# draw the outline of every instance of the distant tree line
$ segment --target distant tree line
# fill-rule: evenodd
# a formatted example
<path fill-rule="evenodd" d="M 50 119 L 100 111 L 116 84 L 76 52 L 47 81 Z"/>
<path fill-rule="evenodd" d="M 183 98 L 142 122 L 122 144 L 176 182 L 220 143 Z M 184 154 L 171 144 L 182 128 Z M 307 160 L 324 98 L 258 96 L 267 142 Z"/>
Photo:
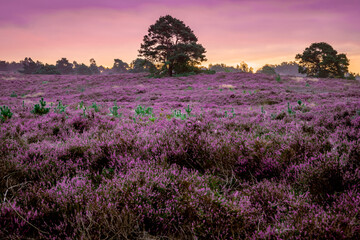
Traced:
<path fill-rule="evenodd" d="M 298 70 L 299 64 L 293 61 L 289 61 L 291 62 L 283 62 L 280 64 L 266 64 L 262 67 L 256 71 L 256 73 L 260 73 L 272 75 L 277 74 L 283 75 L 300 76 L 305 76 L 305 74 L 299 73 Z"/>
<path fill-rule="evenodd" d="M 114 59 L 114 63 L 111 69 L 103 66 L 97 66 L 95 59 L 91 57 L 89 65 L 81 64 L 75 61 L 71 62 L 66 58 L 62 58 L 57 61 L 55 65 L 49 64 L 44 64 L 39 61 L 34 61 L 31 57 L 27 57 L 19 62 L 12 62 L 0 61 L 0 71 L 19 72 L 25 74 L 60 74 L 64 75 L 69 74 L 88 75 L 99 74 L 104 74 L 127 73 L 125 72 L 135 73 L 150 72 L 156 69 L 155 65 L 147 60 L 138 58 L 133 61 L 129 64 L 119 59 Z"/>
<path fill-rule="evenodd" d="M 218 72 L 244 72 L 253 73 L 254 71 L 255 70 L 251 67 L 249 67 L 247 63 L 243 62 L 240 62 L 242 63 L 236 65 L 236 67 L 231 66 L 227 66 L 227 65 L 223 63 L 217 64 L 210 64 L 209 66 L 209 70 L 215 71 Z"/>

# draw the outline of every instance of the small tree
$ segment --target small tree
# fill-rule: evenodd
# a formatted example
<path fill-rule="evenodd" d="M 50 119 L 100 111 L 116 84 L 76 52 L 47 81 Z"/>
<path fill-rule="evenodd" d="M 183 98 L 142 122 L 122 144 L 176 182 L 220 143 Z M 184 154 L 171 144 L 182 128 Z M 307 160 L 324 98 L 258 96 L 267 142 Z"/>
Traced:
<path fill-rule="evenodd" d="M 256 73 L 261 73 L 269 75 L 276 75 L 276 72 L 273 66 L 267 64 L 262 67 L 263 68 L 258 69 Z"/>
<path fill-rule="evenodd" d="M 236 69 L 241 71 L 242 72 L 246 72 L 253 73 L 253 68 L 248 66 L 248 64 L 243 61 L 239 64 L 241 65 L 237 65 L 236 68 Z"/>
<path fill-rule="evenodd" d="M 307 76 L 324 78 L 331 77 L 335 77 L 344 78 L 344 74 L 348 72 L 349 61 L 345 54 L 338 54 L 336 50 L 334 50 L 332 46 L 324 42 L 314 43 L 304 50 L 303 54 L 297 54 L 295 58 L 299 61 L 299 73 L 303 73 L 307 74 Z"/>
<path fill-rule="evenodd" d="M 167 15 L 158 19 L 155 24 L 149 27 L 147 36 L 145 35 L 139 51 L 139 56 L 145 57 L 148 60 L 155 63 L 161 63 L 168 68 L 168 73 L 171 77 L 174 69 L 178 73 L 184 69 L 188 69 L 183 65 L 193 66 L 200 63 L 201 61 L 205 61 L 205 49 L 202 45 L 197 43 L 198 39 L 194 34 L 192 30 L 181 21 L 169 15 Z"/>
<path fill-rule="evenodd" d="M 114 59 L 114 64 L 112 70 L 118 73 L 123 73 L 127 71 L 129 67 L 127 63 L 122 61 L 123 60 L 118 59 Z"/>
<path fill-rule="evenodd" d="M 90 67 L 89 67 L 91 72 L 93 73 L 91 74 L 99 74 L 100 72 L 100 71 L 97 66 L 96 62 L 94 58 L 91 58 L 90 61 Z"/>

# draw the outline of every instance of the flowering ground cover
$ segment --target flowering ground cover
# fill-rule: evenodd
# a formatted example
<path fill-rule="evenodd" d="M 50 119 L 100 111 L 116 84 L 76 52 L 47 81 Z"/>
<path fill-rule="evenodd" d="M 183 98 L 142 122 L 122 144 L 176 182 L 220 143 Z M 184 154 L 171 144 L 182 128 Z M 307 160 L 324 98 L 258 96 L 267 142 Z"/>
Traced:
<path fill-rule="evenodd" d="M 129 74 L 102 76 L 50 76 L 0 75 L 1 130 L 0 135 L 0 239 L 261 239 L 360 239 L 360 82 L 351 80 L 284 77 L 276 79 L 272 76 L 244 73 L 218 73 L 210 75 L 152 79 L 140 74 Z"/>

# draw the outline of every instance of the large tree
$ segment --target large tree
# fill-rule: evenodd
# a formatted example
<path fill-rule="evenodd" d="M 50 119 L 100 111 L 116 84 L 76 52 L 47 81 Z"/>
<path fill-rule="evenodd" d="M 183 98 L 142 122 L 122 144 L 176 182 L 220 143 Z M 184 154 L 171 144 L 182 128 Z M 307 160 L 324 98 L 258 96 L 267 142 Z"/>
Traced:
<path fill-rule="evenodd" d="M 167 15 L 158 19 L 155 24 L 151 25 L 148 30 L 148 34 L 144 36 L 143 42 L 139 51 L 139 55 L 154 63 L 161 63 L 168 66 L 168 75 L 171 76 L 173 71 L 178 72 L 188 69 L 186 66 L 193 66 L 200 63 L 201 61 L 205 61 L 205 49 L 202 45 L 197 43 L 198 40 L 192 30 L 181 21 L 169 15 Z"/>
<path fill-rule="evenodd" d="M 314 43 L 304 50 L 303 54 L 297 54 L 295 58 L 299 61 L 299 73 L 304 73 L 308 76 L 325 78 L 330 77 L 335 77 L 344 78 L 344 74 L 348 72 L 349 61 L 345 54 L 338 54 L 336 50 L 334 50 L 332 46 L 324 42 Z"/>

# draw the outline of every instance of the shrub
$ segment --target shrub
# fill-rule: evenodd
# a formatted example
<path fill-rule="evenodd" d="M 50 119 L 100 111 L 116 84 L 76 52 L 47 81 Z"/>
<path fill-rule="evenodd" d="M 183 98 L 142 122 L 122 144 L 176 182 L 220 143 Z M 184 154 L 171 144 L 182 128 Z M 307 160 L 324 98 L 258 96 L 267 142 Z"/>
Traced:
<path fill-rule="evenodd" d="M 59 101 L 58 105 L 55 107 L 54 112 L 59 113 L 65 113 L 67 105 L 63 105 L 62 101 Z"/>
<path fill-rule="evenodd" d="M 110 108 L 109 107 L 110 113 L 109 115 L 112 116 L 117 117 L 121 117 L 122 115 L 122 113 L 118 113 L 119 108 L 120 109 L 119 105 L 118 107 L 115 100 L 114 102 L 114 106 Z"/>
<path fill-rule="evenodd" d="M 89 107 L 92 108 L 96 111 L 94 112 L 99 112 L 100 110 L 99 111 L 99 106 L 95 103 L 91 103 L 93 104 Z"/>
<path fill-rule="evenodd" d="M 43 115 L 43 114 L 47 114 L 50 110 L 50 108 L 45 108 L 46 104 L 46 103 L 43 99 L 42 97 L 40 101 L 40 104 L 36 104 L 35 103 L 34 108 L 31 112 L 34 114 Z"/>
<path fill-rule="evenodd" d="M 304 192 L 309 191 L 312 198 L 315 202 L 322 203 L 328 203 L 332 201 L 331 196 L 337 192 L 341 192 L 344 190 L 343 173 L 338 160 L 330 158 L 326 158 L 320 155 L 319 157 L 311 159 L 310 161 L 302 165 L 301 170 L 295 184 L 297 188 Z"/>
<path fill-rule="evenodd" d="M 140 105 L 139 104 L 135 110 L 136 115 L 139 116 L 152 116 L 153 114 L 153 108 L 149 107 L 147 107 L 147 108 Z"/>
<path fill-rule="evenodd" d="M 3 106 L 1 107 L 0 105 L 0 120 L 3 122 L 11 118 L 13 114 L 7 106 Z"/>

